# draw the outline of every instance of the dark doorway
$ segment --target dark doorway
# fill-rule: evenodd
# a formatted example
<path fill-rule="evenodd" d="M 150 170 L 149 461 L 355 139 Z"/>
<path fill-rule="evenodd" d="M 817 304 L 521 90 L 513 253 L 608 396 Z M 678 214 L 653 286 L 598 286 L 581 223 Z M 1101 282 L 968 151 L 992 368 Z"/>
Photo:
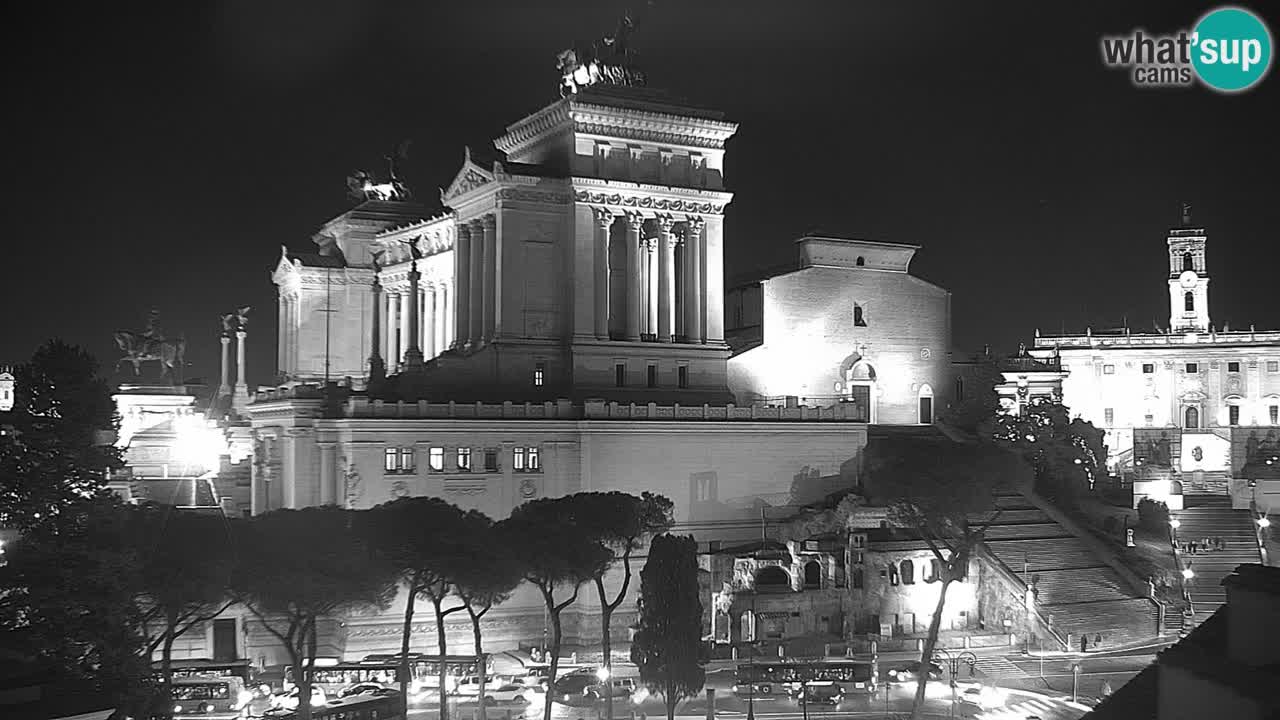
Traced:
<path fill-rule="evenodd" d="M 218 661 L 230 661 L 238 659 L 236 639 L 236 619 L 214 619 L 213 624 L 213 660 Z"/>
<path fill-rule="evenodd" d="M 1185 427 L 1188 429 L 1198 429 L 1199 425 L 1199 411 L 1195 406 L 1186 408 L 1185 417 Z"/>
<path fill-rule="evenodd" d="M 919 422 L 922 424 L 931 424 L 933 417 L 933 397 L 919 397 Z"/>

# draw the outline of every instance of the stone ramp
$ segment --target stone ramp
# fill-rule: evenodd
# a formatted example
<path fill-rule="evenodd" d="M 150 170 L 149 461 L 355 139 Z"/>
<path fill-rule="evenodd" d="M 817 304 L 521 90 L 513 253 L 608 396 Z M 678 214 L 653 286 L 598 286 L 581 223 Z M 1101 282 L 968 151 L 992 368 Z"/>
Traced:
<path fill-rule="evenodd" d="M 1181 524 L 1175 534 L 1180 543 L 1213 538 L 1222 538 L 1227 548 L 1220 551 L 1189 553 L 1180 552 L 1178 556 L 1183 567 L 1190 566 L 1195 575 L 1186 586 L 1193 604 L 1196 625 L 1204 621 L 1226 602 L 1226 592 L 1220 583 L 1240 565 L 1261 563 L 1261 555 L 1258 548 L 1255 526 L 1248 510 L 1233 510 L 1229 496 L 1188 496 L 1185 509 L 1174 513 Z"/>

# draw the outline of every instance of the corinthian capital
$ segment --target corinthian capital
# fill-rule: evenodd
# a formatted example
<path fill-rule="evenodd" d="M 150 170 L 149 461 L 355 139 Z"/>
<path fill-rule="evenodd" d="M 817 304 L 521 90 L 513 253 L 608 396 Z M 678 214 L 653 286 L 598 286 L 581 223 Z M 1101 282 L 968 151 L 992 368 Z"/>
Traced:
<path fill-rule="evenodd" d="M 616 217 L 613 211 L 606 208 L 596 207 L 592 208 L 595 221 L 600 228 L 607 229 L 612 225 Z"/>
<path fill-rule="evenodd" d="M 663 235 L 669 235 L 676 221 L 671 215 L 661 215 L 656 218 L 657 224 Z"/>
<path fill-rule="evenodd" d="M 628 212 L 626 215 L 626 221 L 630 229 L 638 232 L 644 224 L 645 220 L 644 216 L 636 212 Z"/>
<path fill-rule="evenodd" d="M 689 232 L 692 233 L 697 234 L 701 233 L 705 224 L 705 219 L 701 216 L 691 215 L 686 217 L 686 224 Z"/>

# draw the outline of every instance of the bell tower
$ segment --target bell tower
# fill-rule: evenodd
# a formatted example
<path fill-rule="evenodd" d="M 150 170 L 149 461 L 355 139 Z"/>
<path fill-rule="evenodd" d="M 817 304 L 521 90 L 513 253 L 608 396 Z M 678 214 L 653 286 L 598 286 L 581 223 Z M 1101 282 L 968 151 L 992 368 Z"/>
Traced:
<path fill-rule="evenodd" d="M 1170 327 L 1171 332 L 1208 332 L 1210 328 L 1210 319 L 1208 307 L 1208 289 L 1209 279 L 1206 267 L 1206 236 L 1204 228 L 1192 226 L 1190 204 L 1183 203 L 1181 225 L 1170 230 L 1167 240 L 1169 261 Z"/>

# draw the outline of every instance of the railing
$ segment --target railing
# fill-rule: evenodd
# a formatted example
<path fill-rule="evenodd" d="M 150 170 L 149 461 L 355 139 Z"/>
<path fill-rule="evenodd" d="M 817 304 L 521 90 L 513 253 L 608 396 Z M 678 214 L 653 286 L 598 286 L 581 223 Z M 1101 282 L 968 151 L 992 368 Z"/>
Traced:
<path fill-rule="evenodd" d="M 1280 341 L 1280 332 L 1270 331 L 1260 332 L 1250 331 L 1202 332 L 1179 331 L 1174 333 L 1097 333 L 1081 335 L 1042 336 L 1035 339 L 1035 348 L 1040 349 L 1058 347 L 1127 346 L 1169 346 L 1193 344 L 1222 344 L 1265 343 L 1270 344 Z"/>
<path fill-rule="evenodd" d="M 1069 649 L 1067 640 L 1038 609 L 1035 605 L 1027 607 L 1025 601 L 1028 585 L 996 555 L 983 546 L 981 550 L 982 556 L 990 561 L 992 565 L 1003 578 L 1021 592 L 1023 606 L 1026 607 L 1029 616 L 1033 617 L 1039 624 L 1041 628 L 1047 631 L 1063 650 Z"/>
<path fill-rule="evenodd" d="M 354 418 L 452 419 L 499 419 L 588 420 L 745 421 L 790 421 L 863 422 L 851 406 L 841 405 L 818 407 L 804 405 L 789 407 L 738 406 L 732 403 L 722 406 L 700 405 L 623 404 L 601 400 L 588 400 L 578 406 L 566 399 L 537 403 L 477 403 L 387 402 L 352 396 L 345 405 L 344 415 Z"/>

